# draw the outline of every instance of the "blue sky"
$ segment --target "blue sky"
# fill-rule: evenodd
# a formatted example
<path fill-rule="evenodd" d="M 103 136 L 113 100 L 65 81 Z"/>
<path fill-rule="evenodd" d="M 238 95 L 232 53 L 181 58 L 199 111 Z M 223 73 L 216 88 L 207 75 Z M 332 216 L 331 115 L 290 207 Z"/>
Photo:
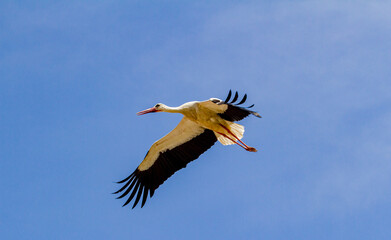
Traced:
<path fill-rule="evenodd" d="M 391 138 L 391 67 L 391 3 L 386 1 L 84 1 L 1 1 L 0 6 L 0 167 L 1 190 L 0 207 L 0 239 L 314 239 L 386 239 L 390 236 L 391 208 Z M 246 126 L 244 141 L 260 150 L 256 154 L 247 152 L 237 146 L 226 147 L 218 144 L 165 182 L 143 208 L 121 207 L 124 202 L 109 194 L 119 187 L 113 182 L 123 178 L 136 168 L 153 142 L 174 128 L 181 119 L 181 115 L 162 113 L 137 117 L 135 113 L 160 102 L 174 107 L 191 100 L 204 100 L 212 97 L 225 98 L 229 89 L 249 94 L 248 100 L 264 118 L 246 118 L 241 123 Z"/>

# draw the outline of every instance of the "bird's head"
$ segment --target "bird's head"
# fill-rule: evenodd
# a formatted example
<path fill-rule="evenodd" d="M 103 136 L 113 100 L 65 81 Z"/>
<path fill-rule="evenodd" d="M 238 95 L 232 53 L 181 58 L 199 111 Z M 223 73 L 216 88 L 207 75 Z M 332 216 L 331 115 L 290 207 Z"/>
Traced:
<path fill-rule="evenodd" d="M 156 104 L 154 107 L 138 112 L 137 115 L 141 115 L 149 113 L 158 112 L 164 111 L 166 106 L 167 105 L 161 104 L 163 103 L 160 103 Z"/>

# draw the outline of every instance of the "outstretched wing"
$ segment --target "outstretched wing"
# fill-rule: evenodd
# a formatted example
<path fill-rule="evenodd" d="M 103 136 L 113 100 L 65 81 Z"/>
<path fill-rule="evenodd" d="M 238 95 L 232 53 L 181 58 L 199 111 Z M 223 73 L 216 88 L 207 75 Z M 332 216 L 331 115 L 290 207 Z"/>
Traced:
<path fill-rule="evenodd" d="M 118 198 L 122 198 L 131 193 L 127 200 L 123 206 L 127 205 L 136 195 L 136 199 L 132 208 L 136 206 L 143 194 L 141 208 L 145 204 L 148 194 L 152 197 L 156 189 L 167 179 L 177 171 L 185 167 L 190 162 L 196 159 L 218 141 L 213 131 L 203 128 L 184 116 L 178 126 L 165 136 L 153 144 L 144 159 L 135 171 L 130 176 L 117 183 L 125 183 L 115 194 L 123 192 Z"/>
<path fill-rule="evenodd" d="M 212 110 L 216 112 L 222 118 L 228 121 L 239 121 L 248 116 L 251 114 L 255 116 L 260 118 L 261 117 L 257 112 L 249 110 L 249 108 L 253 108 L 254 104 L 248 107 L 240 107 L 239 105 L 243 104 L 246 100 L 247 98 L 247 94 L 244 95 L 242 99 L 239 103 L 235 104 L 239 97 L 238 92 L 235 92 L 234 98 L 233 98 L 231 102 L 229 102 L 230 99 L 232 95 L 232 91 L 230 90 L 228 95 L 225 101 L 216 98 L 212 98 L 209 100 L 201 103 L 203 107 L 207 107 Z"/>

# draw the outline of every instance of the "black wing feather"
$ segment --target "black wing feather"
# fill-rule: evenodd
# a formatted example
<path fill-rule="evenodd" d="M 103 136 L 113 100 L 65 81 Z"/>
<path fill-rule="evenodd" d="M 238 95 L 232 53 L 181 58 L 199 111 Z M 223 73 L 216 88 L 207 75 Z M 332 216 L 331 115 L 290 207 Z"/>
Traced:
<path fill-rule="evenodd" d="M 233 103 L 238 99 L 238 95 L 239 96 L 237 91 L 236 90 L 235 95 L 232 101 L 230 102 Z"/>
<path fill-rule="evenodd" d="M 228 106 L 227 110 L 223 113 L 219 113 L 219 116 L 228 121 L 239 121 L 248 116 L 251 114 L 255 115 L 253 116 L 261 117 L 257 112 L 246 109 L 254 106 L 254 104 L 246 108 L 237 106 L 245 102 L 247 98 L 247 94 L 245 94 L 243 98 L 238 104 L 234 105 L 234 104 L 238 97 L 238 93 L 236 92 L 233 100 L 229 103 L 228 101 L 229 99 L 221 103 L 219 104 L 227 104 Z M 231 95 L 231 89 L 228 95 L 230 97 Z"/>
<path fill-rule="evenodd" d="M 185 168 L 188 163 L 198 158 L 198 157 L 212 146 L 213 146 L 217 139 L 213 131 L 205 129 L 204 132 L 189 141 L 170 150 L 163 152 L 161 152 L 158 158 L 155 162 L 149 169 L 142 171 L 137 169 L 128 177 L 121 181 L 121 183 L 128 181 L 125 185 L 129 185 L 132 180 L 133 182 L 120 197 L 127 195 L 133 189 L 132 193 L 123 206 L 127 205 L 134 197 L 138 193 L 132 209 L 136 206 L 140 199 L 142 192 L 144 192 L 142 199 L 141 207 L 143 207 L 147 199 L 148 194 L 148 190 L 151 198 L 153 196 L 154 192 L 160 185 L 177 171 L 183 168 Z M 122 192 L 126 187 L 123 186 L 119 191 L 115 192 L 116 193 Z M 133 185 L 137 182 L 137 185 Z"/>
<path fill-rule="evenodd" d="M 132 209 L 136 206 L 140 199 L 141 195 L 143 191 L 144 185 L 142 184 L 141 183 L 138 189 L 138 193 L 135 201 L 132 207 Z"/>
<path fill-rule="evenodd" d="M 143 196 L 142 203 L 141 207 L 143 207 L 147 199 L 148 193 L 148 189 L 146 185 L 144 188 L 144 191 Z"/>
<path fill-rule="evenodd" d="M 230 99 L 232 92 L 231 90 L 230 90 L 228 95 L 225 101 L 223 102 L 228 102 Z"/>
<path fill-rule="evenodd" d="M 134 177 L 134 175 L 124 186 L 117 191 L 112 194 L 116 194 L 123 191 L 124 189 L 128 187 L 128 186 L 131 182 Z"/>
<path fill-rule="evenodd" d="M 126 191 L 118 197 L 116 198 L 118 199 L 122 198 L 128 194 L 132 189 L 134 185 L 138 182 L 138 179 L 136 178 L 132 179 L 134 180 L 129 180 L 128 184 L 129 183 L 132 182 L 130 186 L 126 189 Z"/>
<path fill-rule="evenodd" d="M 247 98 L 247 94 L 245 94 L 242 100 L 237 104 L 235 105 L 240 105 L 244 103 L 245 102 Z"/>
<path fill-rule="evenodd" d="M 123 206 L 126 206 L 133 198 L 137 191 L 139 187 L 140 183 L 139 179 L 135 180 L 137 181 L 137 183 L 133 189 L 133 190 L 130 196 L 124 204 Z M 131 189 L 132 188 L 129 188 L 129 192 Z"/>
<path fill-rule="evenodd" d="M 126 181 L 134 175 L 134 173 L 133 173 L 126 178 L 122 180 L 117 182 L 118 183 L 122 183 Z"/>

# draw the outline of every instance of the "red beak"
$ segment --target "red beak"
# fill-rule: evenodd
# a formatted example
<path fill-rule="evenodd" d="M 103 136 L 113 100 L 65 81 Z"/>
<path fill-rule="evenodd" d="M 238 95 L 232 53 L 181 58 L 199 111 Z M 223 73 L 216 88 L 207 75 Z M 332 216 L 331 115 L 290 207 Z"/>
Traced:
<path fill-rule="evenodd" d="M 155 112 L 159 111 L 154 107 L 150 108 L 139 112 L 135 114 L 140 115 L 141 115 L 149 113 Z"/>

